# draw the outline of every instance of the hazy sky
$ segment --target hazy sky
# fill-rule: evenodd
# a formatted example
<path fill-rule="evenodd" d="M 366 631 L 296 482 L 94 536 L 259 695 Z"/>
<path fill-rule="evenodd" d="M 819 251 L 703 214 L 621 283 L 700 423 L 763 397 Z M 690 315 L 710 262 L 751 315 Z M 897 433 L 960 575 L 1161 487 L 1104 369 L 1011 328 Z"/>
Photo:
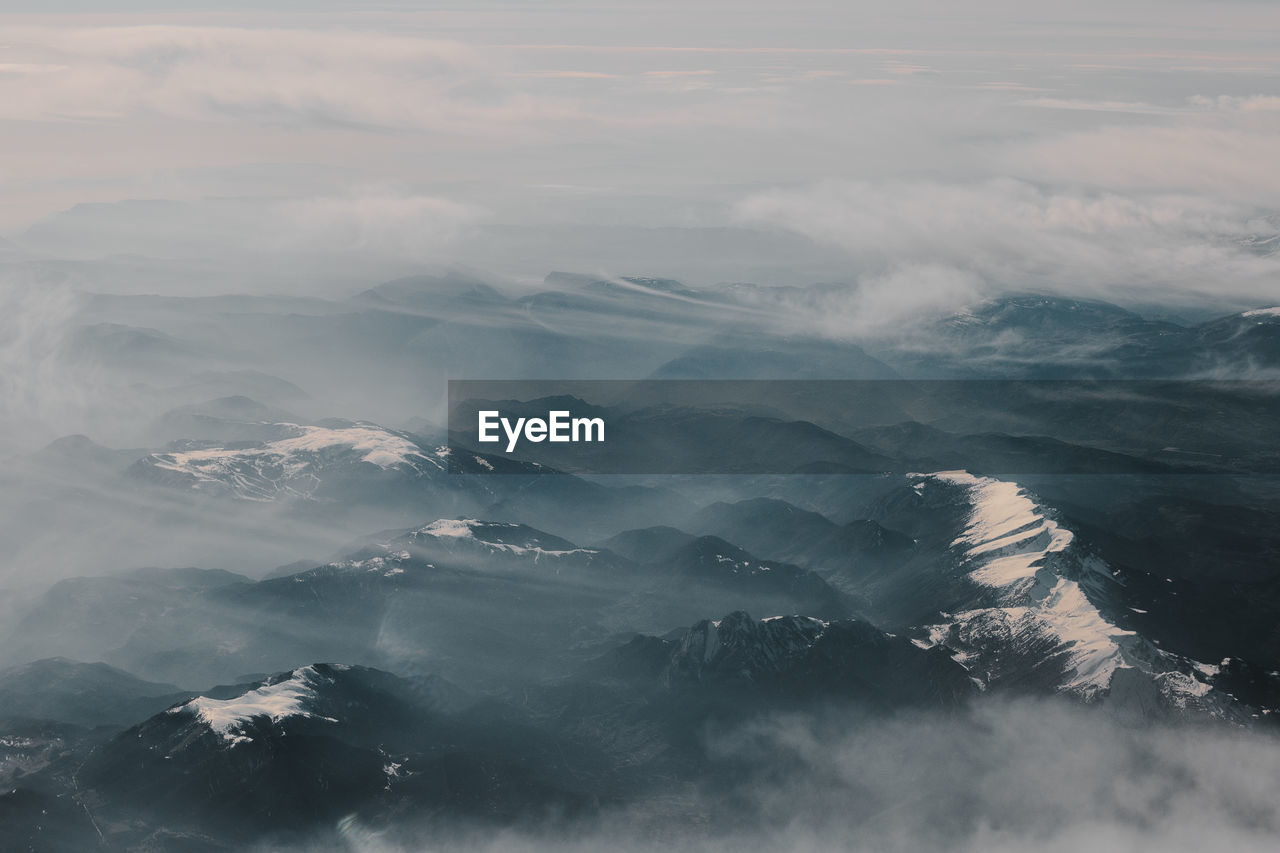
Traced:
<path fill-rule="evenodd" d="M 1277 282 L 1277 258 L 1256 250 L 1278 231 L 1273 206 L 1280 188 L 1280 6 L 1267 2 L 803 2 L 101 3 L 0 1 L 0 233 L 22 246 L 55 254 L 197 256 L 227 249 L 274 252 L 343 247 L 420 262 L 483 261 L 473 230 L 503 225 L 744 226 L 797 233 L 846 256 L 867 275 L 955 278 L 955 287 L 1024 285 L 1103 292 L 1112 287 L 1261 299 Z M 77 204 L 167 200 L 178 205 L 87 208 L 63 215 Z M 495 267 L 518 269 L 521 258 L 498 257 Z M 531 277 L 544 273 L 541 257 L 527 259 Z"/>

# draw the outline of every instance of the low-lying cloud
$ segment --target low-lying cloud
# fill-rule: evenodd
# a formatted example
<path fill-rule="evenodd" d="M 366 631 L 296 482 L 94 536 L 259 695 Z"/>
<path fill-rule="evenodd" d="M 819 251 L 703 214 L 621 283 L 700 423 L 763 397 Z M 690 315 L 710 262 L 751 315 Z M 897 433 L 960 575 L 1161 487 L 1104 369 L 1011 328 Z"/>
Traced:
<path fill-rule="evenodd" d="M 65 287 L 9 273 L 0 275 L 0 429 L 5 435 L 0 441 L 0 456 L 12 449 L 13 445 L 30 435 L 46 435 L 52 425 L 80 419 L 93 392 L 92 370 L 72 377 L 60 362 L 59 353 L 76 310 L 75 296 Z"/>
<path fill-rule="evenodd" d="M 961 715 L 924 714 L 863 721 L 845 714 L 775 716 L 708 737 L 712 755 L 735 768 L 719 793 L 672 791 L 595 823 L 547 831 L 472 834 L 436 829 L 407 845 L 354 819 L 343 823 L 336 848 L 371 853 L 431 849 L 516 853 L 599 850 L 780 851 L 836 851 L 1000 853 L 1026 850 L 1191 853 L 1207 849 L 1270 851 L 1280 824 L 1280 809 L 1271 795 L 1280 779 L 1280 744 L 1268 735 L 1235 730 L 1146 725 L 1054 701 L 1016 702 L 988 701 Z"/>
<path fill-rule="evenodd" d="M 447 132 L 488 131 L 535 116 L 563 119 L 573 111 L 555 100 L 492 88 L 495 57 L 478 48 L 457 43 L 379 33 L 338 31 L 156 25 L 73 29 L 49 28 L 10 31 L 9 38 L 26 46 L 23 52 L 35 60 L 0 67 L 0 119 L 39 121 L 81 121 L 162 118 L 212 122 L 234 120 L 273 124 L 359 126 L 386 130 L 427 128 Z"/>
<path fill-rule="evenodd" d="M 1280 234 L 1280 222 L 1257 208 L 1187 193 L 1132 193 L 1076 187 L 1056 189 L 1023 180 L 1001 178 L 968 182 L 936 180 L 830 182 L 802 188 L 765 191 L 746 198 L 737 208 L 741 221 L 785 228 L 848 251 L 857 266 L 878 276 L 899 275 L 904 267 L 931 269 L 942 266 L 979 280 L 987 292 L 1041 290 L 1085 297 L 1157 300 L 1173 303 L 1215 299 L 1248 303 L 1273 297 L 1280 256 L 1254 249 Z M 932 289 L 901 280 L 904 305 Z"/>

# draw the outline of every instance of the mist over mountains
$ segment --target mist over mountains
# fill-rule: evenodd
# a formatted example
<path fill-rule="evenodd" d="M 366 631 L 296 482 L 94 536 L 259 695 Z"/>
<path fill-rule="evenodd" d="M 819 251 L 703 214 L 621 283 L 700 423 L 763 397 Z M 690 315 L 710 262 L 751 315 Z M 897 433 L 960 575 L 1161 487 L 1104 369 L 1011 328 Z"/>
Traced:
<path fill-rule="evenodd" d="M 0 2 L 0 791 L 0 850 L 39 853 L 358 853 L 596 851 L 1274 851 L 1280 838 L 1280 213 L 1280 7 L 1245 0 L 1107 3 L 779 2 L 416 3 Z M 560 411 L 599 420 L 603 442 L 477 441 L 479 411 L 529 419 Z"/>
<path fill-rule="evenodd" d="M 980 302 L 966 312 L 859 344 L 786 333 L 758 306 L 771 288 L 693 288 L 672 280 L 551 275 L 541 291 L 515 296 L 473 274 L 397 279 L 344 300 L 81 295 L 48 369 L 93 365 L 95 388 L 128 398 L 101 432 L 65 436 L 12 456 L 5 473 L 8 602 L 0 686 L 6 839 L 38 849 L 413 849 L 426 844 L 493 849 L 592 844 L 779 847 L 919 843 L 968 850 L 1095 832 L 1099 844 L 1182 844 L 1179 820 L 1246 847 L 1275 833 L 1274 814 L 1248 793 L 1274 776 L 1271 718 L 1279 707 L 1274 476 L 1269 475 L 1280 320 L 1269 306 L 1182 325 L 1099 302 L 1020 294 Z M 679 424 L 668 451 L 709 473 L 597 477 L 572 445 L 522 445 L 515 454 L 467 448 L 444 425 L 444 378 L 497 376 L 524 377 L 686 379 L 678 407 L 622 398 L 572 404 L 607 419 L 617 438 Z M 877 394 L 860 407 L 797 385 L 701 382 L 807 378 L 870 381 Z M 337 417 L 376 397 L 378 419 Z M 1102 766 L 1141 794 L 1102 788 Z M 960 778 L 991 779 L 969 794 Z M 1127 403 L 1091 399 L 1103 387 Z M 763 457 L 778 467 L 733 467 Z"/>

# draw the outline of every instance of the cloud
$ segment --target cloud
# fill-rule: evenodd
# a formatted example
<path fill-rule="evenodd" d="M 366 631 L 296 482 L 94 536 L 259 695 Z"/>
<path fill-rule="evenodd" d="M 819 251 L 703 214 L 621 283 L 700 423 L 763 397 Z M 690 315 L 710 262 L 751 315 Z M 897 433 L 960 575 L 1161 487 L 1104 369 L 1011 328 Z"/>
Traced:
<path fill-rule="evenodd" d="M 1280 97 L 1268 95 L 1234 96 L 1221 95 L 1214 98 L 1208 98 L 1200 96 L 1191 99 L 1192 103 L 1196 105 L 1223 110 L 1249 112 L 1275 112 L 1280 111 Z"/>
<path fill-rule="evenodd" d="M 163 118 L 202 122 L 238 121 L 293 126 L 350 126 L 386 130 L 431 130 L 454 133 L 492 133 L 512 125 L 580 117 L 580 111 L 565 99 L 502 87 L 497 80 L 503 68 L 500 54 L 477 46 L 373 32 L 163 25 L 84 28 L 14 28 L 5 34 L 29 58 L 9 65 L 10 74 L 0 73 L 0 119 L 35 121 L 101 121 Z"/>
<path fill-rule="evenodd" d="M 1126 114 L 1145 118 L 1052 134 L 1040 134 L 1033 140 L 1003 145 L 1004 165 L 1014 174 L 1035 175 L 1038 180 L 1092 185 L 1122 191 L 1192 192 L 1207 198 L 1271 207 L 1280 189 L 1280 165 L 1273 153 L 1280 138 L 1280 97 L 1268 94 L 1208 96 L 1200 94 L 1173 101 L 1155 102 L 1045 97 L 1025 100 L 1020 105 L 1058 110 Z"/>
<path fill-rule="evenodd" d="M 620 75 L 611 73 L 581 70 L 537 70 L 521 72 L 515 76 L 549 79 L 606 79 L 611 80 L 618 79 Z"/>
<path fill-rule="evenodd" d="M 971 175 L 940 165 L 940 176 L 828 181 L 751 193 L 736 206 L 738 221 L 784 228 L 848 252 L 854 277 L 890 276 L 907 291 L 923 295 L 937 290 L 909 270 L 952 268 L 954 280 L 976 278 L 986 292 L 1033 290 L 1107 299 L 1247 305 L 1274 299 L 1280 256 L 1270 249 L 1280 231 L 1275 199 L 1280 196 L 1280 97 L 1256 93 L 1139 100 L 1049 96 L 1017 99 L 1010 105 L 1061 111 L 1060 121 L 1027 120 L 1008 110 L 1000 118 L 1013 122 L 973 133 L 982 140 Z M 1036 89 L 1022 82 L 980 84 L 988 92 Z M 959 300 L 966 287 L 944 291 Z M 902 293 L 899 304 L 910 305 L 915 300 Z"/>
<path fill-rule="evenodd" d="M 941 266 L 978 278 L 986 291 L 1040 290 L 1106 298 L 1160 298 L 1172 302 L 1203 299 L 1259 299 L 1274 291 L 1275 276 L 1280 273 L 1280 257 L 1256 253 L 1251 247 L 1280 231 L 1280 224 L 1248 206 L 1192 194 L 1115 192 L 1079 187 L 1049 188 L 1022 180 L 1002 178 L 968 182 L 937 180 L 829 182 L 803 188 L 766 191 L 746 197 L 736 208 L 740 221 L 784 228 L 846 250 L 861 273 L 882 276 L 907 266 L 926 269 Z"/>
<path fill-rule="evenodd" d="M 439 251 L 485 217 L 485 211 L 479 207 L 430 196 L 373 192 L 347 195 L 287 200 L 268 205 L 268 216 L 277 223 L 274 239 L 287 248 L 299 250 L 313 249 L 365 251 L 424 261 L 433 259 Z"/>
<path fill-rule="evenodd" d="M 772 332 L 786 335 L 815 336 L 837 340 L 870 340 L 886 337 L 899 337 L 904 330 L 914 329 L 921 321 L 942 316 L 981 299 L 989 291 L 983 280 L 972 272 L 941 264 L 903 263 L 882 274 L 863 274 L 850 287 L 765 289 L 741 294 L 759 313 L 759 318 Z"/>
<path fill-rule="evenodd" d="M 1225 198 L 1251 204 L 1272 206 L 1280 190 L 1280 158 L 1275 157 L 1280 130 L 1269 128 L 1232 128 L 1182 125 L 1174 126 L 1107 127 L 1039 141 L 1010 153 L 1010 165 L 1025 173 L 1042 175 L 1047 179 L 1071 181 L 1124 190 L 1195 192 L 1213 198 Z M 1266 114 L 1261 110 L 1248 110 L 1256 114 Z"/>
<path fill-rule="evenodd" d="M 646 76 L 662 78 L 715 75 L 717 71 L 706 69 L 699 69 L 695 70 L 651 70 L 643 72 Z"/>
<path fill-rule="evenodd" d="M 1205 72 L 1166 73 L 1170 62 L 1261 61 L 1253 31 L 1265 22 L 1253 6 L 1230 5 L 1227 25 L 1193 53 L 1183 37 L 1202 28 L 1193 5 L 1161 12 L 1162 30 L 1138 36 L 1137 13 L 1098 3 L 1072 10 L 1073 29 L 1034 15 L 1010 25 L 1013 4 L 989 6 L 959 16 L 926 2 L 905 31 L 900 21 L 821 3 L 798 25 L 793 10 L 759 3 L 742 15 L 616 6 L 589 16 L 563 10 L 509 17 L 485 10 L 454 14 L 350 12 L 306 20 L 241 11 L 206 19 L 243 25 L 84 26 L 85 18 L 66 16 L 62 25 L 9 27 L 0 54 L 0 120 L 13 153 L 1 167 L 0 227 L 16 234 L 34 220 L 82 202 L 254 196 L 267 212 L 252 213 L 248 245 L 305 246 L 310 238 L 373 251 L 434 253 L 485 211 L 504 225 L 563 223 L 670 226 L 748 223 L 791 230 L 851 254 L 850 276 L 895 279 L 948 268 L 952 279 L 990 288 L 1053 289 L 1105 296 L 1113 289 L 1251 298 L 1269 281 L 1274 262 L 1247 248 L 1268 231 L 1265 210 L 1280 193 L 1280 113 L 1268 77 L 1223 79 Z M 173 258 L 187 242 L 246 231 L 233 221 L 201 234 L 158 222 L 147 251 Z M 586 193 L 547 201 L 529 187 L 608 186 L 615 200 L 607 205 Z M 859 47 L 838 46 L 826 37 L 859 21 Z M 1133 67 L 1124 73 L 1081 67 L 1080 60 L 1122 60 Z M 251 166 L 264 177 L 255 187 L 227 176 Z M 807 273 L 782 270 L 768 280 L 801 282 Z M 1094 217 L 1094 226 L 1071 225 L 1070 216 Z M 603 267 L 633 273 L 605 257 Z"/>
<path fill-rule="evenodd" d="M 39 223 L 26 234 L 26 242 L 43 250 L 73 256 L 92 257 L 126 253 L 165 257 L 243 257 L 284 252 L 301 269 L 321 259 L 340 255 L 371 256 L 415 262 L 430 262 L 488 215 L 480 206 L 393 188 L 359 186 L 344 193 L 276 198 L 211 198 L 188 201 L 138 201 L 107 205 L 85 205 Z"/>
<path fill-rule="evenodd" d="M 589 825 L 572 825 L 566 830 L 470 832 L 439 824 L 413 843 L 398 843 L 394 833 L 372 831 L 354 818 L 341 822 L 338 833 L 350 850 L 371 853 L 424 849 L 502 853 L 593 850 L 776 853 L 942 851 L 946 853 L 1016 853 L 1020 851 L 1197 853 L 1202 850 L 1271 851 L 1280 828 L 1280 811 L 1272 794 L 1280 780 L 1280 745 L 1260 734 L 1219 729 L 1125 724 L 1104 714 L 1052 702 L 986 702 L 963 714 L 906 714 L 887 719 L 868 719 L 849 713 L 783 715 L 708 734 L 708 747 L 720 766 L 733 769 L 718 778 L 719 789 L 670 791 Z"/>
<path fill-rule="evenodd" d="M 1226 730 L 1133 727 L 1101 713 L 1050 702 L 1007 703 L 981 702 L 971 711 L 951 718 L 933 714 L 860 724 L 802 716 L 759 721 L 715 743 L 725 754 L 751 762 L 750 754 L 770 755 L 772 765 L 797 769 L 783 784 L 756 786 L 751 812 L 763 816 L 765 824 L 783 825 L 787 815 L 808 814 L 819 838 L 844 839 L 843 849 L 1046 850 L 1193 850 L 1224 845 L 1237 849 L 1264 849 L 1280 828 L 1280 809 L 1263 793 L 1280 780 L 1280 746 L 1261 736 Z"/>
<path fill-rule="evenodd" d="M 34 435 L 45 435 L 49 424 L 79 416 L 93 394 L 93 375 L 74 375 L 59 364 L 58 357 L 69 323 L 77 308 L 74 294 L 68 288 L 6 271 L 0 274 L 0 434 L 0 456 Z"/>
<path fill-rule="evenodd" d="M 595 68 L 531 69 L 524 51 L 509 45 L 489 45 L 394 34 L 384 30 L 343 30 L 177 25 L 82 27 L 16 27 L 5 32 L 12 45 L 2 49 L 0 67 L 0 120 L 39 122 L 119 122 L 172 121 L 273 126 L 304 129 L 344 128 L 383 133 L 441 133 L 490 138 L 553 139 L 565 123 L 589 126 L 713 123 L 726 117 L 714 111 L 693 112 L 676 105 L 633 102 L 615 110 L 610 99 L 583 102 L 584 93 L 555 87 L 556 81 L 629 80 L 641 94 L 664 80 L 691 88 L 693 78 L 718 75 L 718 70 L 639 69 L 623 73 Z"/>

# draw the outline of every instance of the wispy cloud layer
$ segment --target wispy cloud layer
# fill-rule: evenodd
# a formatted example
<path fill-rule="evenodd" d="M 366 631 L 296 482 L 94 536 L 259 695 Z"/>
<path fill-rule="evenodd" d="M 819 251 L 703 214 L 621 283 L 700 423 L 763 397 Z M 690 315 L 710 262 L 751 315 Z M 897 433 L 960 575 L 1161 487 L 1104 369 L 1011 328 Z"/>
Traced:
<path fill-rule="evenodd" d="M 748 197 L 737 210 L 744 221 L 775 224 L 846 249 L 864 271 L 878 275 L 893 273 L 891 292 L 939 295 L 935 286 L 913 280 L 905 270 L 947 268 L 982 284 L 949 292 L 959 297 L 974 290 L 997 291 L 1038 289 L 1099 297 L 1174 301 L 1226 296 L 1263 299 L 1274 292 L 1280 257 L 1254 249 L 1280 234 L 1280 220 L 1255 207 L 1189 193 L 1138 193 L 1096 189 L 1070 184 L 1056 188 L 1010 178 L 971 182 L 933 180 L 827 183 L 807 188 L 769 191 Z"/>
<path fill-rule="evenodd" d="M 1250 301 L 1274 286 L 1276 258 L 1259 250 L 1276 231 L 1275 198 L 1280 197 L 1280 58 L 1266 48 L 1280 29 L 1280 14 L 1258 3 L 1079 4 L 1051 15 L 995 0 L 957 12 L 947 4 L 915 0 L 907 17 L 840 3 L 634 6 L 622 3 L 518 11 L 490 6 L 283 15 L 244 9 L 186 15 L 15 17 L 0 48 L 0 123 L 9 155 L 0 165 L 0 230 L 21 242 L 34 222 L 33 238 L 71 234 L 63 211 L 80 203 L 159 199 L 217 211 L 165 226 L 124 204 L 109 219 L 122 250 L 174 256 L 226 242 L 226 251 L 347 247 L 448 263 L 455 235 L 479 221 L 503 225 L 742 226 L 795 232 L 848 254 L 850 276 L 929 301 L 946 269 L 944 293 L 1035 288 L 1099 295 Z M 96 227 L 80 229 L 80 255 L 109 252 Z M 658 258 L 643 273 L 679 275 L 689 268 Z M 67 240 L 35 242 L 46 251 L 73 251 Z M 556 187 L 607 187 L 605 192 L 568 193 Z M 494 257 L 505 272 L 519 266 L 519 258 Z M 570 252 L 557 266 L 586 262 Z"/>
<path fill-rule="evenodd" d="M 710 735 L 712 752 L 739 760 L 740 775 L 725 782 L 735 796 L 736 810 L 694 792 L 614 816 L 569 839 L 528 833 L 423 832 L 433 848 L 489 853 L 592 850 L 607 847 L 637 853 L 677 847 L 699 853 L 946 850 L 961 853 L 1011 853 L 1015 851 L 1198 851 L 1209 847 L 1248 851 L 1270 850 L 1280 815 L 1265 794 L 1276 781 L 1280 761 L 1275 744 L 1264 737 L 1118 722 L 1109 716 L 1047 704 L 1002 704 L 992 702 L 957 720 L 918 715 L 871 722 L 848 717 L 824 722 L 806 714 L 781 717 Z M 343 828 L 344 839 L 362 853 L 396 853 L 417 847 L 388 841 L 354 820 Z"/>
<path fill-rule="evenodd" d="M 44 58 L 37 62 L 15 62 L 0 66 L 0 118 L 36 121 L 119 121 L 152 117 L 196 121 L 236 121 L 381 129 L 429 129 L 444 132 L 492 131 L 533 118 L 552 120 L 574 115 L 573 108 L 555 98 L 493 88 L 499 61 L 492 53 L 459 43 L 375 33 L 184 26 L 134 26 L 72 29 L 45 28 L 11 31 L 7 36 L 23 47 L 18 52 Z"/>

